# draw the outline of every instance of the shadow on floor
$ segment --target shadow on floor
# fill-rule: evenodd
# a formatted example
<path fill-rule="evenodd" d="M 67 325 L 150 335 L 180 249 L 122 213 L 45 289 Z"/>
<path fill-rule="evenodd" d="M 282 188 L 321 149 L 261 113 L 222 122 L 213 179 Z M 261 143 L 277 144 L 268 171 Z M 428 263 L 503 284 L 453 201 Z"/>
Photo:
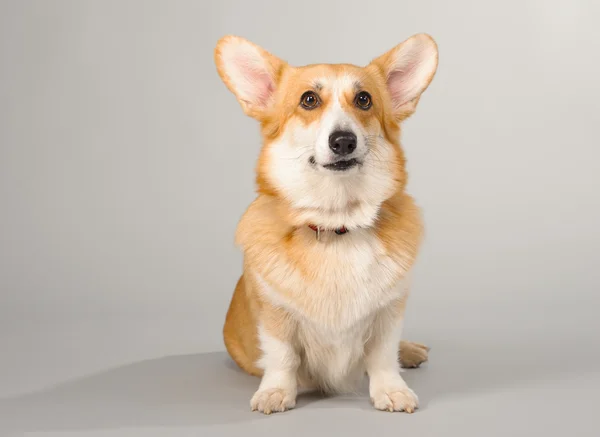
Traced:
<path fill-rule="evenodd" d="M 266 417 L 249 411 L 249 400 L 258 385 L 258 379 L 244 374 L 229 359 L 224 352 L 181 356 L 172 356 L 134 363 L 82 378 L 65 382 L 38 392 L 0 400 L 0 422 L 13 431 L 36 431 L 175 426 L 179 427 L 247 422 L 267 419 Z M 570 345 L 578 351 L 576 368 L 567 366 L 559 360 L 555 348 L 531 348 L 527 345 L 504 347 L 495 346 L 488 349 L 473 345 L 434 347 L 431 353 L 431 362 L 420 369 L 405 371 L 403 375 L 409 384 L 417 393 L 421 401 L 421 411 L 429 408 L 435 403 L 476 393 L 510 389 L 521 384 L 531 384 L 552 378 L 569 378 L 569 372 L 599 371 L 598 361 L 576 345 Z M 359 394 L 325 399 L 313 394 L 303 395 L 298 402 L 298 415 L 306 408 L 338 408 L 351 409 L 362 415 L 372 412 L 364 386 Z"/>

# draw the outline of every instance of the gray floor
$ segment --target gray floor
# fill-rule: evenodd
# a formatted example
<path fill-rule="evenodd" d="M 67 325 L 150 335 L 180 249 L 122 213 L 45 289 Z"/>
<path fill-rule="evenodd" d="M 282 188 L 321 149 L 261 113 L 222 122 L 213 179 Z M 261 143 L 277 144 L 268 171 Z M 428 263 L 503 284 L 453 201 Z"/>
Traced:
<path fill-rule="evenodd" d="M 0 5 L 0 436 L 177 436 L 266 435 L 397 437 L 597 436 L 600 383 L 600 268 L 600 197 L 599 60 L 598 53 L 600 2 L 581 0 L 427 1 L 304 0 L 276 8 L 272 0 L 147 1 L 1 0 Z M 223 353 L 221 329 L 230 296 L 241 271 L 242 257 L 233 242 L 237 221 L 254 197 L 254 169 L 260 141 L 258 124 L 246 117 L 215 71 L 213 52 L 217 40 L 229 32 L 244 36 L 296 65 L 319 62 L 364 63 L 418 31 L 432 34 L 440 46 L 440 66 L 414 117 L 406 122 L 402 137 L 408 157 L 409 189 L 423 209 L 427 229 L 407 313 L 406 337 L 432 346 L 430 363 L 405 375 L 419 396 L 422 407 L 413 415 L 374 412 L 365 393 L 329 399 L 303 396 L 296 410 L 267 417 L 249 411 L 249 400 L 259 382 L 239 372 Z"/>
<path fill-rule="evenodd" d="M 3 362 L 3 386 L 15 392 L 0 399 L 0 427 L 10 435 L 45 435 L 109 436 L 260 435 L 283 432 L 287 435 L 322 435 L 327 431 L 351 435 L 397 435 L 404 432 L 420 436 L 442 436 L 567 435 L 588 436 L 597 435 L 595 421 L 600 385 L 600 363 L 591 333 L 588 341 L 551 339 L 531 338 L 526 342 L 514 338 L 509 341 L 481 342 L 474 336 L 457 341 L 432 341 L 431 361 L 422 368 L 405 372 L 406 379 L 420 396 L 422 406 L 414 415 L 373 411 L 365 393 L 326 399 L 310 394 L 301 396 L 296 410 L 267 417 L 249 411 L 248 402 L 259 381 L 240 372 L 223 352 L 160 356 L 114 366 L 75 377 L 64 377 L 70 372 L 77 372 L 108 360 L 106 351 L 97 348 L 94 354 L 73 355 L 73 359 L 87 359 L 86 363 L 74 363 L 52 356 L 52 351 L 60 352 L 65 333 L 48 334 L 49 325 L 42 344 L 20 344 L 21 357 L 12 375 L 8 374 L 10 359 Z M 100 343 L 91 330 L 82 325 L 79 331 L 92 342 Z M 46 365 L 39 360 L 41 350 L 49 352 Z M 32 354 L 25 360 L 23 353 L 27 346 Z M 125 337 L 140 335 L 124 329 Z M 113 343 L 128 343 L 126 339 L 115 339 Z M 39 384 L 37 389 L 18 389 Z M 170 325 L 164 321 L 162 330 Z"/>

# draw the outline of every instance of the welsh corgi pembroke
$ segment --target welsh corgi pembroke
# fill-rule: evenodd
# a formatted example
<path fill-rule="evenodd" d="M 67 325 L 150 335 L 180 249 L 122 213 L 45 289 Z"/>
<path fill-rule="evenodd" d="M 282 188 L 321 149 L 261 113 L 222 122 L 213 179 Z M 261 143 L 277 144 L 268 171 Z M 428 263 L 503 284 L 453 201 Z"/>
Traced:
<path fill-rule="evenodd" d="M 327 393 L 354 392 L 357 383 L 368 374 L 370 399 L 376 410 L 414 412 L 419 400 L 401 376 L 401 367 L 417 367 L 428 359 L 428 346 L 400 340 L 412 269 L 422 240 L 423 227 L 420 210 L 405 190 L 407 176 L 404 153 L 400 143 L 401 122 L 414 113 L 419 99 L 434 77 L 438 62 L 438 46 L 428 34 L 416 34 L 364 66 L 345 64 L 320 64 L 295 67 L 248 40 L 232 35 L 220 38 L 215 49 L 216 69 L 229 90 L 234 94 L 245 113 L 259 122 L 262 144 L 256 168 L 257 196 L 240 219 L 235 238 L 244 255 L 243 270 L 232 297 L 223 329 L 224 343 L 232 359 L 247 373 L 262 377 L 258 389 L 250 400 L 250 408 L 268 414 L 294 408 L 299 388 L 315 389 Z"/>

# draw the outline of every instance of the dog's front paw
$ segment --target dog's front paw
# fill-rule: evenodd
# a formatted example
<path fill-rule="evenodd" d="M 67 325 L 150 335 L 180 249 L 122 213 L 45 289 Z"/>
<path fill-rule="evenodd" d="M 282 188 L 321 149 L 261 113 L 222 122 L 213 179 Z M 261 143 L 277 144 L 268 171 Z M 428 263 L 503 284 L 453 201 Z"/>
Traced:
<path fill-rule="evenodd" d="M 296 403 L 296 393 L 279 388 L 275 388 L 271 389 L 263 389 L 256 392 L 252 398 L 251 403 L 251 407 L 253 411 L 259 411 L 265 414 L 270 414 L 274 412 L 283 412 L 294 407 Z"/>
<path fill-rule="evenodd" d="M 371 394 L 371 400 L 375 408 L 379 410 L 394 412 L 403 411 L 409 413 L 413 413 L 418 407 L 418 398 L 414 392 L 408 387 L 398 388 L 380 389 Z"/>

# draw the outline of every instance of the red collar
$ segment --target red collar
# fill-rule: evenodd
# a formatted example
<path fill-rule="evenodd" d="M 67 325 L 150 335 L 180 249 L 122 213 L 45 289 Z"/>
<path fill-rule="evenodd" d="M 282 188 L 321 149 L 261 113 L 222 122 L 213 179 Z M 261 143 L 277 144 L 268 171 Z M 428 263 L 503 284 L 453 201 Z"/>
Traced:
<path fill-rule="evenodd" d="M 319 237 L 321 232 L 325 231 L 327 229 L 320 228 L 315 225 L 309 223 L 308 227 L 317 233 L 317 240 Z M 337 235 L 342 235 L 348 232 L 347 228 L 344 226 L 341 227 L 333 230 Z"/>

